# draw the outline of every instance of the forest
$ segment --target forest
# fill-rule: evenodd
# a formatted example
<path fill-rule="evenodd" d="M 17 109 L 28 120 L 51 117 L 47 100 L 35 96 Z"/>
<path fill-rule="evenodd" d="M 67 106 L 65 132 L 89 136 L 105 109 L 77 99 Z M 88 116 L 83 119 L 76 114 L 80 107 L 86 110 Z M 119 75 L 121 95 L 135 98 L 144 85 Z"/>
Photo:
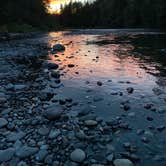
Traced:
<path fill-rule="evenodd" d="M 166 26 L 166 0 L 104 0 L 97 0 L 93 3 L 88 3 L 88 2 L 84 4 L 80 2 L 75 2 L 71 1 L 68 5 L 62 6 L 60 14 L 49 14 L 47 11 L 47 0 L 14 0 L 2 0 L 0 7 L 0 23 L 1 27 L 8 24 L 8 27 L 15 25 L 27 25 L 30 27 L 35 27 L 45 29 L 56 29 L 60 27 L 63 28 L 163 28 L 163 30 Z"/>

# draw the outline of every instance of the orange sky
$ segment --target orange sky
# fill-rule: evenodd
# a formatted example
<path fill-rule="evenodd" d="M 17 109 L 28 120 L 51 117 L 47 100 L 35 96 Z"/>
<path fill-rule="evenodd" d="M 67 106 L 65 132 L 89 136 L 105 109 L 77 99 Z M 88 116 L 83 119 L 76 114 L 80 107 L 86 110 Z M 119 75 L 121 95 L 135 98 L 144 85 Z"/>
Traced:
<path fill-rule="evenodd" d="M 60 11 L 61 4 L 64 5 L 70 2 L 70 0 L 50 0 L 50 5 L 49 12 L 52 13 L 59 13 Z M 79 1 L 83 2 L 86 0 L 76 0 L 74 1 Z"/>

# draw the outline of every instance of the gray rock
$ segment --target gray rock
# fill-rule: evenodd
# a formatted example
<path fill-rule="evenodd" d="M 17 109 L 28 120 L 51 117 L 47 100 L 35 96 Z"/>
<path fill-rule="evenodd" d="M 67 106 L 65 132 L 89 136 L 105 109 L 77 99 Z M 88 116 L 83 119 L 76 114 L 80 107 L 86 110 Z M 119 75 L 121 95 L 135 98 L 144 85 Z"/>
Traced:
<path fill-rule="evenodd" d="M 1 128 L 7 125 L 8 123 L 8 121 L 6 119 L 2 118 L 0 118 L 0 128 Z"/>
<path fill-rule="evenodd" d="M 115 159 L 113 163 L 114 163 L 115 166 L 134 166 L 134 165 L 130 160 L 126 159 Z"/>
<path fill-rule="evenodd" d="M 84 161 L 86 157 L 86 155 L 84 151 L 80 149 L 76 149 L 70 154 L 70 158 L 72 161 L 80 163 Z"/>
<path fill-rule="evenodd" d="M 114 157 L 114 155 L 112 153 L 107 156 L 107 160 L 108 162 L 112 162 Z"/>
<path fill-rule="evenodd" d="M 22 90 L 26 88 L 26 85 L 16 84 L 18 85 L 14 85 L 14 88 L 17 92 L 17 90 Z"/>
<path fill-rule="evenodd" d="M 49 131 L 49 129 L 45 127 L 41 127 L 40 129 L 39 127 L 38 133 L 43 136 L 48 135 Z"/>
<path fill-rule="evenodd" d="M 55 130 L 51 130 L 49 134 L 49 138 L 52 139 L 54 139 L 58 137 L 61 133 L 59 129 Z"/>
<path fill-rule="evenodd" d="M 159 95 L 163 94 L 163 91 L 160 89 L 156 87 L 151 90 L 153 91 L 155 95 L 159 96 Z"/>
<path fill-rule="evenodd" d="M 21 131 L 19 132 L 12 132 L 7 135 L 7 140 L 9 141 L 13 141 L 13 142 L 21 139 L 27 134 Z"/>
<path fill-rule="evenodd" d="M 25 158 L 30 156 L 38 152 L 38 148 L 33 147 L 23 146 L 24 147 L 20 147 L 16 152 L 16 156 L 20 158 Z"/>
<path fill-rule="evenodd" d="M 40 161 L 44 160 L 48 153 L 49 152 L 45 149 L 41 149 L 38 153 L 37 155 L 36 153 L 36 158 L 39 162 Z"/>
<path fill-rule="evenodd" d="M 97 125 L 98 124 L 97 121 L 93 120 L 87 120 L 84 122 L 86 126 L 92 127 Z"/>
<path fill-rule="evenodd" d="M 53 105 L 49 107 L 43 112 L 43 116 L 49 120 L 56 120 L 61 117 L 61 116 L 63 112 L 62 108 L 61 108 L 56 105 Z"/>
<path fill-rule="evenodd" d="M 166 113 L 166 106 L 161 106 L 158 108 L 158 112 L 161 113 Z"/>
<path fill-rule="evenodd" d="M 14 148 L 7 148 L 9 149 L 1 150 L 0 151 L 0 162 L 4 162 L 9 160 L 14 156 L 15 150 Z"/>

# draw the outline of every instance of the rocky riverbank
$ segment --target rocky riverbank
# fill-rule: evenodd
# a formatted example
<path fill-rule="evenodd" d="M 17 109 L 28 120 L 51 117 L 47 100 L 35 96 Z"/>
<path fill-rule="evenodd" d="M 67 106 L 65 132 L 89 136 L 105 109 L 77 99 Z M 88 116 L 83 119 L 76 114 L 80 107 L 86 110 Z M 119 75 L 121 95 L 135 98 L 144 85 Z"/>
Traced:
<path fill-rule="evenodd" d="M 90 74 L 96 71 L 89 65 L 78 69 L 79 64 L 73 58 L 78 58 L 84 65 L 84 62 L 81 56 L 87 58 L 92 51 L 86 43 L 84 38 L 79 38 L 88 48 L 82 51 L 74 37 L 70 38 L 63 36 L 61 37 L 68 38 L 63 42 L 59 39 L 60 44 L 56 44 L 56 38 L 49 39 L 49 43 L 46 39 L 25 40 L 6 42 L 0 44 L 1 62 L 0 71 L 0 161 L 1 165 L 18 166 L 44 165 L 49 166 L 111 166 L 123 166 L 146 165 L 162 166 L 166 165 L 165 144 L 166 125 L 165 88 L 152 87 L 151 92 L 153 95 L 149 97 L 149 93 L 140 95 L 139 92 L 142 92 L 142 88 L 138 89 L 136 84 L 129 80 L 117 80 L 115 81 L 113 77 L 108 79 L 89 79 L 77 82 L 72 82 L 75 78 L 80 76 L 83 69 L 87 67 Z M 90 58 L 93 63 L 97 63 L 102 58 L 100 54 Z M 108 84 L 113 87 L 114 81 L 117 87 L 110 90 L 105 87 Z M 161 78 L 163 84 L 166 78 Z M 78 48 L 75 51 L 73 44 Z M 119 51 L 123 54 L 124 49 Z M 104 51 L 108 52 L 104 46 Z M 70 78 L 66 77 L 70 74 Z M 104 116 L 99 115 L 104 114 Z"/>

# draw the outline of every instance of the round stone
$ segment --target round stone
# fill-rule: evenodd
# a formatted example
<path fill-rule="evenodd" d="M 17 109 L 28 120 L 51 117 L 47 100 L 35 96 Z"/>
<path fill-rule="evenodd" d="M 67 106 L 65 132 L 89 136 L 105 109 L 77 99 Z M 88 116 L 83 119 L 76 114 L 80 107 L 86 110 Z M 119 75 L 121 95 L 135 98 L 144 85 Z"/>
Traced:
<path fill-rule="evenodd" d="M 133 164 L 130 160 L 126 159 L 115 159 L 113 163 L 114 163 L 115 166 L 135 166 Z"/>
<path fill-rule="evenodd" d="M 71 153 L 70 158 L 71 160 L 75 162 L 79 162 L 79 163 L 84 161 L 86 157 L 86 155 L 84 151 L 80 149 L 76 149 Z"/>

